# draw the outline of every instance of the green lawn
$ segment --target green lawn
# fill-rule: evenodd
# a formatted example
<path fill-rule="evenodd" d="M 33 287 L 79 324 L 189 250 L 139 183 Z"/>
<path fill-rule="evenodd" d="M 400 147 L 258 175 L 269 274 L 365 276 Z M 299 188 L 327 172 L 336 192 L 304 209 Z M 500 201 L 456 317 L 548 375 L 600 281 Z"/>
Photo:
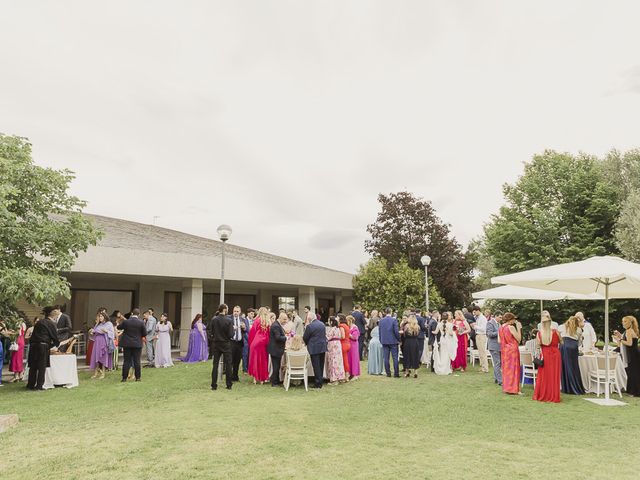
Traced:
<path fill-rule="evenodd" d="M 1 456 L 0 475 L 1 479 L 87 479 L 336 478 L 433 478 L 437 479 L 508 478 L 638 478 L 631 465 L 638 465 L 640 438 L 640 400 L 625 396 L 626 407 L 599 407 L 578 397 L 564 396 L 559 406 L 531 401 L 532 388 L 527 386 L 523 397 L 504 396 L 489 376 L 472 370 L 459 376 L 439 377 L 423 373 L 417 380 L 362 377 L 358 382 L 306 392 L 302 388 L 284 389 L 251 385 L 246 375 L 232 391 L 209 389 L 209 363 L 162 370 L 144 369 L 142 383 L 120 384 L 117 371 L 104 380 L 89 380 L 89 373 L 80 373 L 80 388 L 28 393 L 22 385 L 8 384 L 0 389 L 0 413 L 18 413 L 20 425 L 0 435 Z"/>

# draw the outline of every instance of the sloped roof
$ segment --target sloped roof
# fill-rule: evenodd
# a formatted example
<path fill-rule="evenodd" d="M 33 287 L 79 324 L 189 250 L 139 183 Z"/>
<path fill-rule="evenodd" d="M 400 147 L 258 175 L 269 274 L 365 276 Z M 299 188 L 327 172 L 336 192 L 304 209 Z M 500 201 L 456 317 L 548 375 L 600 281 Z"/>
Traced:
<path fill-rule="evenodd" d="M 170 253 L 184 253 L 203 256 L 216 257 L 221 255 L 222 241 L 197 236 L 161 227 L 114 218 L 91 214 L 85 214 L 98 228 L 104 232 L 104 236 L 98 245 L 102 247 L 142 250 Z M 309 268 L 341 273 L 348 273 L 250 249 L 227 243 L 225 247 L 225 255 L 229 258 L 297 267 Z"/>

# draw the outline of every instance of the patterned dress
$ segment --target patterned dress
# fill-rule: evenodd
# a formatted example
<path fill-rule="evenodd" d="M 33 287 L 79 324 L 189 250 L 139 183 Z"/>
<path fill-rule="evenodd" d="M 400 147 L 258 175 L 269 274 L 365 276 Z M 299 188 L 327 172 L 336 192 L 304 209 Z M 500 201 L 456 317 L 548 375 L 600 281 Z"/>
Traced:
<path fill-rule="evenodd" d="M 340 381 L 345 379 L 345 373 L 342 355 L 342 351 L 340 339 L 340 328 L 336 327 L 327 327 L 326 332 L 328 343 L 325 368 L 326 374 L 330 382 Z"/>
<path fill-rule="evenodd" d="M 502 388 L 505 393 L 517 394 L 519 391 L 520 364 L 519 345 L 509 328 L 509 325 L 503 325 L 499 331 L 499 336 L 501 344 L 501 362 L 503 383 Z"/>

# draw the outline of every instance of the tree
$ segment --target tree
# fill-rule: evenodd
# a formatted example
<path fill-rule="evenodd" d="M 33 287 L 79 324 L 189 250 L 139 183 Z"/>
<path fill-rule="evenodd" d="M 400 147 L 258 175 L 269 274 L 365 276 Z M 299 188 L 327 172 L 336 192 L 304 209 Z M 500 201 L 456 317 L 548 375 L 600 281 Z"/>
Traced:
<path fill-rule="evenodd" d="M 66 192 L 74 177 L 71 171 L 39 167 L 33 163 L 31 156 L 31 144 L 23 137 L 0 135 L 0 315 L 10 316 L 15 314 L 15 304 L 20 298 L 37 305 L 51 302 L 58 296 L 69 296 L 69 285 L 62 273 L 70 270 L 79 251 L 85 251 L 91 245 L 95 245 L 101 234 L 80 212 L 86 203 Z"/>
<path fill-rule="evenodd" d="M 360 303 L 365 309 L 380 309 L 391 307 L 401 311 L 410 308 L 425 308 L 425 283 L 424 272 L 410 268 L 406 260 L 402 259 L 391 267 L 384 258 L 377 257 L 362 265 L 354 279 L 354 295 L 356 302 Z M 441 308 L 444 302 L 433 282 L 429 283 L 429 297 L 430 309 Z"/>
<path fill-rule="evenodd" d="M 640 238 L 639 234 L 640 230 L 640 190 L 632 192 L 623 204 L 621 212 L 617 222 L 615 234 L 616 243 L 622 254 L 626 259 L 636 262 L 640 262 Z"/>
<path fill-rule="evenodd" d="M 438 289 L 450 307 L 461 306 L 468 300 L 471 288 L 471 266 L 464 254 L 460 245 L 450 234 L 449 225 L 443 223 L 436 213 L 431 203 L 415 196 L 407 191 L 387 195 L 381 194 L 377 198 L 382 207 L 374 223 L 366 227 L 372 239 L 365 241 L 365 250 L 376 257 L 383 258 L 393 265 L 404 259 L 410 268 L 423 271 L 423 267 L 420 261 L 422 256 L 428 255 L 432 258 L 429 270 Z"/>

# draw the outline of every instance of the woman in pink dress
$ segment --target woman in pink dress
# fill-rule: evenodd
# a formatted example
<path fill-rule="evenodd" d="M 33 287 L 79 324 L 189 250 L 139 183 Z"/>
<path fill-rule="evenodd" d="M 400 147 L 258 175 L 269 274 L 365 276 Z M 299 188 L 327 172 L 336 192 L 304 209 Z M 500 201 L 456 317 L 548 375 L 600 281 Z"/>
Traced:
<path fill-rule="evenodd" d="M 24 358 L 25 340 L 26 324 L 22 322 L 19 329 L 18 334 L 15 340 L 18 346 L 17 350 L 11 352 L 12 356 L 11 357 L 9 371 L 13 373 L 14 377 L 11 382 L 23 381 L 24 369 Z"/>
<path fill-rule="evenodd" d="M 470 331 L 470 327 L 461 310 L 455 311 L 454 323 L 454 330 L 457 335 L 458 343 L 456 357 L 452 362 L 452 370 L 460 369 L 461 372 L 464 372 L 467 366 L 468 335 Z"/>
<path fill-rule="evenodd" d="M 249 361 L 248 372 L 254 379 L 254 383 L 259 382 L 262 384 L 269 379 L 269 358 L 267 350 L 270 334 L 270 316 L 268 311 L 264 306 L 258 310 L 258 315 L 253 324 L 250 330 L 248 338 L 249 344 Z"/>
<path fill-rule="evenodd" d="M 337 317 L 333 316 L 329 320 L 329 326 L 326 327 L 326 336 L 328 341 L 327 348 L 327 353 L 325 359 L 325 367 L 326 375 L 333 386 L 339 382 L 344 382 L 346 378 L 344 368 L 341 343 L 342 331 L 339 327 Z"/>
<path fill-rule="evenodd" d="M 501 365 L 503 382 L 502 387 L 504 393 L 511 394 L 521 394 L 519 387 L 520 369 L 520 360 L 519 345 L 521 338 L 521 325 L 512 313 L 508 312 L 503 315 L 504 324 L 499 330 L 499 337 L 501 348 Z"/>
<path fill-rule="evenodd" d="M 352 315 L 347 316 L 347 320 L 349 327 L 349 337 L 351 345 L 348 353 L 349 357 L 349 367 L 350 379 L 355 380 L 359 378 L 360 374 L 359 343 L 359 338 L 360 334 L 358 328 L 355 324 L 355 319 Z"/>

